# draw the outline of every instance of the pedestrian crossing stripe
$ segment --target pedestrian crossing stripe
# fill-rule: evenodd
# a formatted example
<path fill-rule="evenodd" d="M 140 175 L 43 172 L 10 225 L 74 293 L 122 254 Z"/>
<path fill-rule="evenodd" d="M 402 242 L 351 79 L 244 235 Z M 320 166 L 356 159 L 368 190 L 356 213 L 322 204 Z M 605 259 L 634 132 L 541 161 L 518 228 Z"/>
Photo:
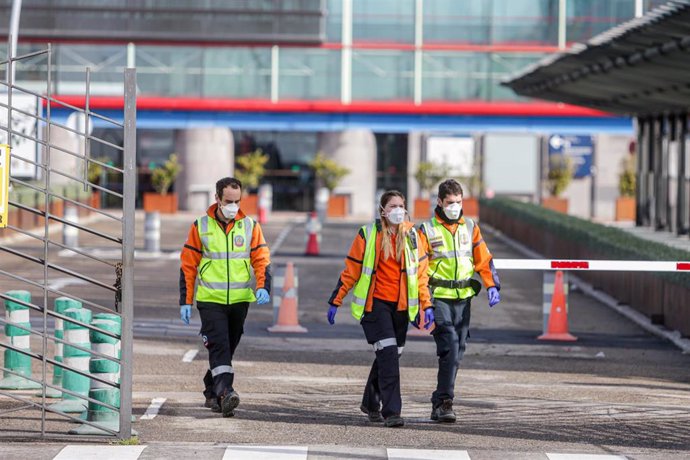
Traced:
<path fill-rule="evenodd" d="M 52 460 L 138 460 L 148 446 L 70 445 L 66 445 Z M 271 446 L 249 445 L 229 445 L 224 448 L 223 460 L 307 460 L 309 456 L 309 446 Z M 414 449 L 387 448 L 386 453 L 387 460 L 472 460 L 472 456 L 465 450 Z M 550 460 L 628 460 L 625 456 L 607 454 L 545 453 L 546 457 Z M 544 458 L 544 454 L 521 452 L 521 458 L 527 458 L 533 454 L 535 458 Z M 328 447 L 319 446 L 317 450 L 321 456 Z M 179 446 L 180 456 L 185 457 L 184 449 L 188 446 Z M 479 453 L 482 458 L 486 457 L 485 452 Z M 190 450 L 196 448 L 189 446 Z M 213 446 L 220 448 L 224 446 Z"/>

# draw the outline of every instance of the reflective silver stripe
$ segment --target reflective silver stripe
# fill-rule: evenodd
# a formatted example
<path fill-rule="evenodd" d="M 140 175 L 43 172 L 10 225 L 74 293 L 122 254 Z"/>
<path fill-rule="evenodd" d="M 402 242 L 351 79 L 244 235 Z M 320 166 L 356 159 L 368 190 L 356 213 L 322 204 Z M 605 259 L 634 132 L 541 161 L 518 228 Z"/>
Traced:
<path fill-rule="evenodd" d="M 239 289 L 244 289 L 252 287 L 249 281 L 245 282 L 232 282 L 228 283 L 224 282 L 209 282 L 199 279 L 199 285 L 205 288 L 210 289 L 216 290 Z"/>
<path fill-rule="evenodd" d="M 403 352 L 404 348 L 404 346 L 402 347 L 398 347 L 398 353 L 399 357 Z"/>
<path fill-rule="evenodd" d="M 225 373 L 229 373 L 233 374 L 234 370 L 232 366 L 226 365 L 221 365 L 211 369 L 211 373 L 214 377 L 221 374 Z"/>
<path fill-rule="evenodd" d="M 433 252 L 433 258 L 438 259 L 442 258 L 445 259 L 452 259 L 458 257 L 468 257 L 466 258 L 472 257 L 472 253 L 469 251 L 449 251 L 440 253 Z"/>
<path fill-rule="evenodd" d="M 397 347 L 397 340 L 394 338 L 388 338 L 377 341 L 373 345 L 374 351 L 378 351 L 384 349 L 384 348 L 393 346 Z"/>
<path fill-rule="evenodd" d="M 362 271 L 362 274 L 369 276 L 371 276 L 373 273 L 373 269 L 369 267 L 364 267 Z"/>
<path fill-rule="evenodd" d="M 210 259 L 218 260 L 233 259 L 249 259 L 250 257 L 249 252 L 208 252 L 204 251 L 202 256 L 203 258 Z"/>
<path fill-rule="evenodd" d="M 418 306 L 419 304 L 419 300 L 416 298 L 412 299 L 408 299 L 408 306 L 412 307 L 413 306 Z"/>
<path fill-rule="evenodd" d="M 204 234 L 208 233 L 208 221 L 209 219 L 207 214 L 200 219 L 200 234 Z M 201 238 L 202 246 L 205 248 L 209 248 L 208 235 L 202 235 Z"/>
<path fill-rule="evenodd" d="M 416 275 L 418 271 L 416 265 L 415 267 L 411 267 L 405 270 L 407 271 L 408 276 L 414 276 Z"/>
<path fill-rule="evenodd" d="M 353 300 L 356 304 L 361 305 L 365 305 L 366 303 L 366 299 L 360 298 L 356 296 L 353 295 Z"/>

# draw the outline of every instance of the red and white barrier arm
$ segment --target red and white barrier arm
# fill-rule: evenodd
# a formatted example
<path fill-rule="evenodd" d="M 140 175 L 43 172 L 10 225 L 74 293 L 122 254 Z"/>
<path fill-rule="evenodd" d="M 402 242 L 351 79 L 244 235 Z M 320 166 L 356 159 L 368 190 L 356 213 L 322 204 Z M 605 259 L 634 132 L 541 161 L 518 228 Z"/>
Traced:
<path fill-rule="evenodd" d="M 666 261 L 644 261 L 622 260 L 571 260 L 567 259 L 563 260 L 539 259 L 494 259 L 494 264 L 497 269 L 518 270 L 569 270 L 612 271 L 669 272 L 690 272 L 690 262 Z"/>

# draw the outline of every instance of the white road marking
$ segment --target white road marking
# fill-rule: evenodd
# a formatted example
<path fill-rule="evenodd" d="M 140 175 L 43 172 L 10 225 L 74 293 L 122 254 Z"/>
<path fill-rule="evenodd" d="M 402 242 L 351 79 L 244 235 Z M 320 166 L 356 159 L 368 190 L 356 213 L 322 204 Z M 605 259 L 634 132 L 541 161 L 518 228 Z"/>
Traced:
<path fill-rule="evenodd" d="M 298 222 L 296 221 L 291 221 L 280 233 L 273 244 L 272 244 L 270 248 L 272 254 L 277 254 L 280 248 L 289 234 L 296 226 Z"/>
<path fill-rule="evenodd" d="M 304 446 L 261 446 L 239 445 L 230 445 L 226 449 L 222 460 L 306 460 L 308 455 L 308 447 Z"/>
<path fill-rule="evenodd" d="M 115 446 L 93 445 L 66 445 L 53 460 L 136 460 L 147 446 Z"/>
<path fill-rule="evenodd" d="M 470 457 L 467 451 L 463 450 L 440 450 L 418 449 L 395 449 L 389 448 L 387 450 L 388 460 L 435 460 L 439 459 L 450 460 L 470 460 Z"/>
<path fill-rule="evenodd" d="M 600 454 L 556 454 L 546 453 L 547 457 L 551 460 L 627 460 L 627 457 L 616 455 Z"/>
<path fill-rule="evenodd" d="M 198 353 L 198 349 L 189 349 L 184 355 L 182 359 L 182 362 L 187 363 L 191 363 L 194 359 Z"/>
<path fill-rule="evenodd" d="M 147 409 L 145 414 L 139 420 L 150 420 L 156 417 L 160 409 L 167 399 L 165 398 L 154 398 L 150 405 Z"/>

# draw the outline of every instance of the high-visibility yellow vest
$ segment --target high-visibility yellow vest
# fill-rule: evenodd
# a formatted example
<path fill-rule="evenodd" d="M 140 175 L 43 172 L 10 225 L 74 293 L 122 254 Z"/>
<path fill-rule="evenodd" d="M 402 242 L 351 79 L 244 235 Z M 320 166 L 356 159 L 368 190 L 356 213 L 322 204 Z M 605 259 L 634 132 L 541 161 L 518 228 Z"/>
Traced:
<path fill-rule="evenodd" d="M 199 265 L 196 297 L 197 301 L 218 303 L 227 305 L 242 302 L 254 302 L 256 299 L 251 288 L 251 271 L 250 248 L 253 229 L 253 220 L 247 217 L 235 222 L 230 232 L 226 234 L 220 223 L 206 215 L 197 220 L 197 228 L 202 245 L 202 258 Z"/>
<path fill-rule="evenodd" d="M 374 272 L 375 264 L 377 256 L 376 251 L 376 240 L 377 232 L 376 223 L 370 225 L 361 227 L 366 237 L 366 243 L 363 261 L 362 271 L 353 291 L 353 300 L 351 306 L 351 312 L 353 317 L 358 320 L 362 318 L 371 285 L 372 276 Z M 407 283 L 408 313 L 410 321 L 414 321 L 419 310 L 418 281 L 418 267 L 419 263 L 418 259 L 416 233 L 412 228 L 405 239 L 404 255 L 405 261 L 405 274 Z"/>
<path fill-rule="evenodd" d="M 478 281 L 472 279 L 474 272 L 472 237 L 474 222 L 465 216 L 465 224 L 459 224 L 454 235 L 434 216 L 431 220 L 423 223 L 422 228 L 427 237 L 431 253 L 429 264 L 429 285 L 433 298 L 452 299 L 465 299 L 476 295 L 481 287 Z"/>

